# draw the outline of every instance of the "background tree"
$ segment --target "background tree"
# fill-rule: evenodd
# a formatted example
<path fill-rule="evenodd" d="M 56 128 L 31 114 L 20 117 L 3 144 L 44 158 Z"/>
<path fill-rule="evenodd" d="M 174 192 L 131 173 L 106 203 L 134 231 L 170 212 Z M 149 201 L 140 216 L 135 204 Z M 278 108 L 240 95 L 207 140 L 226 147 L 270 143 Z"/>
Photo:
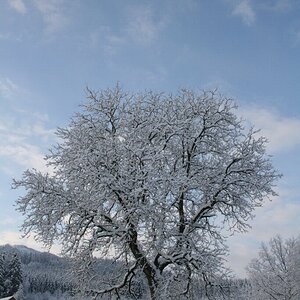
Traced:
<path fill-rule="evenodd" d="M 14 252 L 6 252 L 4 264 L 5 268 L 4 277 L 5 277 L 4 284 L 4 292 L 5 296 L 10 296 L 14 294 L 18 291 L 19 287 L 22 283 L 22 278 L 21 263 L 18 255 Z"/>
<path fill-rule="evenodd" d="M 21 263 L 18 254 L 14 251 L 12 251 L 10 246 L 7 245 L 0 249 L 0 296 L 3 297 L 10 296 L 18 291 L 19 287 L 22 283 L 22 278 Z"/>
<path fill-rule="evenodd" d="M 152 299 L 169 297 L 179 299 L 180 295 L 189 293 L 192 281 L 201 279 L 209 287 L 224 273 L 223 256 L 226 252 L 221 227 L 244 231 L 255 207 L 260 206 L 263 199 L 274 194 L 273 183 L 279 177 L 265 153 L 265 138 L 256 138 L 253 130 L 245 130 L 242 123 L 234 113 L 236 107 L 232 100 L 223 97 L 213 92 L 196 93 L 188 90 L 182 90 L 176 96 L 154 93 L 126 94 L 118 86 L 114 89 L 97 92 L 88 90 L 88 101 L 83 106 L 83 111 L 74 116 L 68 127 L 58 129 L 59 143 L 46 158 L 54 170 L 52 174 L 43 174 L 36 170 L 27 170 L 22 179 L 14 181 L 14 188 L 23 187 L 28 192 L 17 201 L 18 208 L 26 217 L 23 227 L 26 233 L 35 232 L 38 240 L 50 246 L 57 239 L 61 241 L 64 253 L 73 256 L 79 255 L 81 266 L 77 271 L 78 275 L 90 274 L 94 253 L 121 261 L 122 269 L 115 278 L 98 290 L 94 288 L 92 292 L 96 294 L 107 293 L 125 287 L 129 289 L 135 277 L 143 274 Z"/>
<path fill-rule="evenodd" d="M 7 277 L 10 281 L 10 290 L 8 291 L 9 295 L 11 295 L 15 294 L 18 290 L 22 283 L 22 275 L 21 264 L 20 259 L 17 253 L 12 253 L 8 264 Z"/>
<path fill-rule="evenodd" d="M 4 262 L 4 254 L 0 252 L 0 296 L 2 297 L 4 293 L 5 289 L 4 287 L 4 283 L 5 277 L 4 278 L 5 273 Z"/>
<path fill-rule="evenodd" d="M 297 239 L 291 238 L 284 241 L 279 235 L 270 240 L 269 245 L 262 244 L 259 254 L 259 258 L 253 259 L 248 267 L 248 271 L 253 286 L 253 290 L 255 299 L 262 300 L 274 299 L 279 300 L 295 300 L 300 298 L 300 243 L 299 238 Z"/>

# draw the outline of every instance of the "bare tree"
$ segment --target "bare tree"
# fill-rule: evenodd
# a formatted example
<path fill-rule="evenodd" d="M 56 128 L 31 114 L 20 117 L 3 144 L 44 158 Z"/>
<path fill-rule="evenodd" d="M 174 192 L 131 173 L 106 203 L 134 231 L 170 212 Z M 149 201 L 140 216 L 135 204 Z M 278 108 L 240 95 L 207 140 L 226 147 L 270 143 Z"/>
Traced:
<path fill-rule="evenodd" d="M 260 300 L 294 300 L 299 299 L 300 295 L 300 241 L 294 238 L 288 239 L 284 241 L 279 235 L 270 240 L 269 245 L 262 244 L 259 254 L 259 258 L 253 259 L 248 267 L 248 271 L 253 287 L 253 291 L 256 299 Z"/>
<path fill-rule="evenodd" d="M 222 256 L 226 253 L 221 228 L 233 230 L 245 230 L 254 209 L 267 197 L 274 194 L 273 183 L 279 177 L 265 153 L 265 137 L 256 138 L 253 130 L 245 130 L 242 123 L 234 113 L 236 107 L 233 101 L 212 92 L 197 93 L 184 89 L 175 96 L 148 92 L 140 94 L 126 94 L 118 86 L 114 89 L 97 92 L 87 89 L 88 101 L 83 106 L 83 111 L 74 116 L 68 127 L 58 129 L 57 133 L 61 141 L 46 158 L 49 165 L 55 169 L 53 174 L 43 174 L 35 170 L 27 170 L 21 180 L 15 180 L 13 186 L 26 188 L 27 193 L 17 201 L 18 208 L 26 217 L 23 227 L 26 233 L 35 232 L 38 240 L 50 246 L 56 239 L 61 241 L 64 253 L 73 256 L 79 254 L 82 264 L 82 274 L 86 274 L 96 251 L 101 257 L 108 257 L 119 260 L 127 266 L 120 274 L 119 281 L 115 278 L 100 290 L 92 289 L 95 295 L 118 290 L 126 285 L 130 290 L 130 284 L 140 272 L 145 277 L 151 299 L 172 297 L 178 299 L 180 294 L 188 295 L 193 278 L 201 279 L 209 286 L 224 272 Z"/>

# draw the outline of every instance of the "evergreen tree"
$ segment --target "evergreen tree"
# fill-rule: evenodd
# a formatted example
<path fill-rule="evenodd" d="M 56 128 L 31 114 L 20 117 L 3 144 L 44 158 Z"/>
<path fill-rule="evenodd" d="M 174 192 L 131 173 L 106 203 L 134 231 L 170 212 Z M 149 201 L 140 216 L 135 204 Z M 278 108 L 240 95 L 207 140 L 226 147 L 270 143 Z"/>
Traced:
<path fill-rule="evenodd" d="M 16 293 L 18 291 L 19 287 L 22 283 L 22 275 L 21 264 L 19 256 L 15 253 L 12 256 L 12 257 L 9 264 L 9 272 L 11 284 L 11 295 Z"/>
<path fill-rule="evenodd" d="M 18 291 L 19 287 L 22 282 L 22 278 L 21 263 L 18 255 L 14 252 L 7 252 L 3 257 L 3 280 L 3 289 L 2 296 L 6 297 L 14 294 Z"/>
<path fill-rule="evenodd" d="M 25 298 L 23 285 L 21 284 L 18 289 L 18 290 L 15 295 L 16 299 L 20 300 L 24 300 Z"/>
<path fill-rule="evenodd" d="M 4 281 L 5 279 L 4 274 L 5 276 L 4 271 L 5 271 L 4 266 L 4 256 L 1 252 L 0 254 L 0 295 L 2 298 L 5 289 L 4 286 Z"/>

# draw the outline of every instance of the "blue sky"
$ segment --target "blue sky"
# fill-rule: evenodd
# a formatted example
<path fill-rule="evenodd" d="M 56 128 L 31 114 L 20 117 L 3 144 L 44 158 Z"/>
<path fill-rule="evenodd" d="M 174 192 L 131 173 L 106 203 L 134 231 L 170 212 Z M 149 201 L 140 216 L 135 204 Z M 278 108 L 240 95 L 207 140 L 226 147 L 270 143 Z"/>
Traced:
<path fill-rule="evenodd" d="M 255 219 L 251 221 L 252 229 L 246 234 L 237 234 L 229 239 L 230 252 L 229 263 L 239 276 L 245 276 L 243 268 L 257 252 L 261 241 L 266 241 L 278 232 L 285 237 L 298 235 L 300 226 L 300 170 L 300 85 L 298 81 L 300 77 L 300 2 L 295 0 L 163 0 L 158 1 L 86 0 L 1 0 L 0 5 L 0 233 L 0 243 L 22 243 L 37 249 L 42 248 L 30 238 L 20 241 L 18 229 L 23 219 L 14 209 L 14 202 L 20 191 L 10 190 L 12 177 L 19 178 L 25 168 L 45 169 L 43 156 L 55 141 L 55 127 L 66 125 L 73 113 L 78 110 L 78 105 L 84 101 L 86 86 L 96 89 L 112 87 L 118 82 L 128 91 L 150 90 L 172 92 L 182 87 L 197 89 L 219 88 L 220 92 L 235 99 L 239 106 L 239 113 L 258 128 L 269 140 L 268 151 L 273 157 L 274 165 L 284 176 L 276 188 L 280 195 L 257 210 Z"/>

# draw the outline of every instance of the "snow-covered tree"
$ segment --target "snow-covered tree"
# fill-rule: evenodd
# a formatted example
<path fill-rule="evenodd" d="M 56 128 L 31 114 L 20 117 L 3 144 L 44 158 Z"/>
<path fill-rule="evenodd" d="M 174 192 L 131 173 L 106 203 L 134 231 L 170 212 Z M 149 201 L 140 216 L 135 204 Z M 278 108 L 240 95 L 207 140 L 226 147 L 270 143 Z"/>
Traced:
<path fill-rule="evenodd" d="M 21 263 L 18 255 L 15 251 L 11 251 L 10 246 L 7 245 L 0 249 L 0 296 L 3 297 L 11 295 L 17 292 L 19 287 L 22 282 L 22 278 Z"/>
<path fill-rule="evenodd" d="M 0 252 L 0 296 L 2 296 L 5 290 L 4 283 L 5 277 L 5 273 L 4 258 L 4 254 Z"/>
<path fill-rule="evenodd" d="M 188 295 L 193 280 L 201 280 L 207 286 L 213 286 L 224 272 L 223 259 L 226 249 L 221 230 L 228 228 L 232 230 L 245 230 L 255 207 L 260 206 L 263 199 L 274 194 L 273 187 L 274 181 L 279 177 L 265 152 L 265 138 L 256 136 L 255 130 L 245 130 L 242 122 L 236 115 L 234 102 L 213 92 L 198 93 L 184 89 L 175 95 L 147 92 L 140 94 L 126 94 L 118 87 L 98 92 L 88 90 L 88 101 L 83 106 L 83 111 L 74 116 L 68 127 L 58 129 L 59 143 L 46 158 L 54 171 L 50 174 L 43 174 L 36 170 L 27 170 L 22 179 L 14 181 L 14 188 L 23 187 L 28 192 L 17 201 L 18 208 L 26 217 L 23 227 L 26 233 L 35 232 L 38 240 L 50 246 L 57 240 L 61 241 L 64 253 L 80 258 L 81 266 L 77 271 L 78 276 L 90 274 L 94 254 L 120 261 L 123 267 L 113 279 L 103 284 L 101 289 L 93 288 L 93 294 L 107 293 L 130 287 L 136 276 L 143 274 L 151 299 L 174 297 L 179 300 L 181 294 Z"/>
<path fill-rule="evenodd" d="M 19 287 L 22 283 L 22 278 L 21 263 L 18 255 L 14 252 L 7 252 L 5 256 L 5 279 L 4 283 L 5 289 L 5 295 L 7 296 L 12 295 L 18 291 Z"/>
<path fill-rule="evenodd" d="M 21 284 L 20 284 L 17 291 L 14 295 L 17 300 L 24 300 L 25 298 L 23 285 Z"/>
<path fill-rule="evenodd" d="M 269 245 L 262 244 L 258 258 L 252 260 L 248 267 L 248 271 L 253 288 L 254 298 L 260 300 L 295 300 L 300 298 L 300 240 L 294 238 L 283 240 L 279 235 L 270 240 Z"/>
<path fill-rule="evenodd" d="M 13 253 L 8 264 L 7 276 L 9 279 L 11 283 L 10 295 L 11 295 L 17 292 L 19 288 L 22 283 L 22 275 L 21 264 L 20 259 L 17 253 Z"/>

